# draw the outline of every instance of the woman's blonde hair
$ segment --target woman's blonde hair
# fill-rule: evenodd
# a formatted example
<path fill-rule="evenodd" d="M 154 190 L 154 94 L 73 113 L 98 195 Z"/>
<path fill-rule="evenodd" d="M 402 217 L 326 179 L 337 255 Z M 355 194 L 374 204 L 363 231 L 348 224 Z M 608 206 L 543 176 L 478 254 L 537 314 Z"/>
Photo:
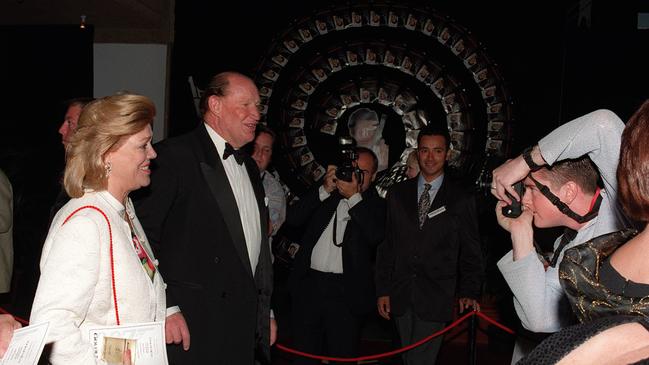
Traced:
<path fill-rule="evenodd" d="M 418 164 L 418 159 L 417 150 L 415 149 L 409 153 L 406 161 L 406 165 L 408 165 L 412 162 Z"/>
<path fill-rule="evenodd" d="M 152 124 L 155 113 L 155 107 L 153 103 L 148 97 L 132 94 L 119 94 L 105 97 L 94 101 L 85 106 L 80 115 L 77 128 L 74 132 L 66 148 L 66 164 L 64 176 L 64 187 L 68 195 L 73 198 L 82 196 L 85 188 L 99 191 L 107 189 L 107 168 L 103 160 L 106 153 L 118 148 L 128 136 L 138 133 L 148 125 Z"/>

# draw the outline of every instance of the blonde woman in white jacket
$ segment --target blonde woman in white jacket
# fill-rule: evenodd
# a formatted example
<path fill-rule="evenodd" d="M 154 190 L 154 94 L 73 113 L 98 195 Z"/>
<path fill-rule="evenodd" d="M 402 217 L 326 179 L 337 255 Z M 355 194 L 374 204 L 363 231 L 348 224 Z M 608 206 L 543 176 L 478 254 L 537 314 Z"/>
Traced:
<path fill-rule="evenodd" d="M 128 196 L 130 192 L 148 185 L 150 180 L 150 161 L 157 156 L 151 145 L 152 131 L 151 126 L 155 113 L 155 108 L 151 100 L 143 96 L 126 94 L 106 97 L 92 102 L 83 109 L 78 126 L 66 148 L 66 166 L 63 185 L 71 199 L 55 216 L 44 245 L 40 264 L 41 274 L 30 318 L 32 323 L 50 322 L 49 342 L 53 342 L 50 360 L 52 364 L 96 364 L 88 333 L 89 328 L 122 324 L 161 321 L 166 317 L 165 284 L 157 269 L 157 263 Z"/>

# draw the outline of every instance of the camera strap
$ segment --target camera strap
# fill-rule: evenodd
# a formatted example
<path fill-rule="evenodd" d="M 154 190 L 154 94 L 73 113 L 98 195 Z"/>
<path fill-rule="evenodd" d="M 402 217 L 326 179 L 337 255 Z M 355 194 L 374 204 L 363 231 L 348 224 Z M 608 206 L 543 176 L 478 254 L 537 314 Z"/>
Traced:
<path fill-rule="evenodd" d="M 591 202 L 589 212 L 583 216 L 576 213 L 572 210 L 554 194 L 550 190 L 548 186 L 542 184 L 538 181 L 530 174 L 528 176 L 534 183 L 540 192 L 554 205 L 558 208 L 560 212 L 566 215 L 579 223 L 584 223 L 590 221 L 598 215 L 599 210 L 602 200 L 601 190 L 598 186 Z"/>
<path fill-rule="evenodd" d="M 336 242 L 337 232 L 337 211 L 338 209 L 336 208 L 333 219 L 333 225 L 332 242 L 334 246 L 338 247 L 342 247 L 343 243 L 343 242 L 338 243 Z"/>
<path fill-rule="evenodd" d="M 554 252 L 549 264 L 550 267 L 555 267 L 557 263 L 559 257 L 564 248 L 576 237 L 577 231 L 566 227 L 562 236 L 561 237 L 559 244 Z"/>

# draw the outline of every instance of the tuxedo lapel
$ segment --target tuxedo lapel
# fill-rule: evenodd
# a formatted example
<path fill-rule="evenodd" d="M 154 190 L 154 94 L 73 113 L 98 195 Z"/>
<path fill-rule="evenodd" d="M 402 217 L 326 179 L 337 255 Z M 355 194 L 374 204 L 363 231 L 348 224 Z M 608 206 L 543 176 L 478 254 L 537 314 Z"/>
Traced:
<path fill-rule="evenodd" d="M 246 271 L 253 277 L 251 265 L 247 249 L 244 232 L 241 224 L 240 215 L 233 192 L 217 150 L 203 126 L 200 126 L 197 133 L 198 143 L 202 148 L 202 159 L 200 165 L 203 176 L 213 196 L 216 201 L 222 217 L 226 224 L 235 249 L 242 262 Z"/>

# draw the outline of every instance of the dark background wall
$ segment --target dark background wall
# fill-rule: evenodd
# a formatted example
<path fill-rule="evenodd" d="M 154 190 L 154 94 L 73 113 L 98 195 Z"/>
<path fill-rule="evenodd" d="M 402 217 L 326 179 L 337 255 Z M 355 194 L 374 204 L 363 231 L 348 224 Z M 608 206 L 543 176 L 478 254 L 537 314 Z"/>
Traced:
<path fill-rule="evenodd" d="M 586 18 L 579 27 L 579 2 L 520 2 L 416 1 L 412 3 L 432 7 L 453 18 L 472 32 L 498 64 L 514 97 L 517 125 L 515 134 L 516 146 L 520 149 L 563 122 L 597 108 L 611 108 L 625 120 L 649 94 L 646 87 L 649 76 L 643 71 L 647 58 L 644 49 L 649 40 L 649 31 L 636 30 L 637 11 L 643 11 L 642 1 L 621 2 L 593 0 L 590 12 L 584 12 Z M 273 2 L 260 1 L 256 2 L 205 3 L 200 4 L 181 2 L 176 4 L 176 26 L 175 41 L 172 53 L 170 135 L 178 134 L 194 126 L 193 113 L 187 77 L 193 75 L 199 85 L 217 71 L 229 69 L 250 73 L 267 50 L 275 34 L 291 25 L 295 19 L 341 2 L 307 2 L 289 1 Z"/>
<path fill-rule="evenodd" d="M 36 287 L 40 254 L 49 223 L 50 207 L 61 188 L 59 183 L 64 165 L 64 151 L 58 131 L 66 109 L 62 101 L 75 97 L 92 95 L 92 53 L 93 31 L 92 26 L 80 31 L 79 26 L 33 26 L 0 26 L 0 99 L 1 103 L 0 124 L 0 167 L 8 176 L 12 184 L 14 195 L 14 280 L 12 294 L 15 298 L 16 314 L 26 316 Z M 0 295 L 0 306 L 4 302 Z"/>

